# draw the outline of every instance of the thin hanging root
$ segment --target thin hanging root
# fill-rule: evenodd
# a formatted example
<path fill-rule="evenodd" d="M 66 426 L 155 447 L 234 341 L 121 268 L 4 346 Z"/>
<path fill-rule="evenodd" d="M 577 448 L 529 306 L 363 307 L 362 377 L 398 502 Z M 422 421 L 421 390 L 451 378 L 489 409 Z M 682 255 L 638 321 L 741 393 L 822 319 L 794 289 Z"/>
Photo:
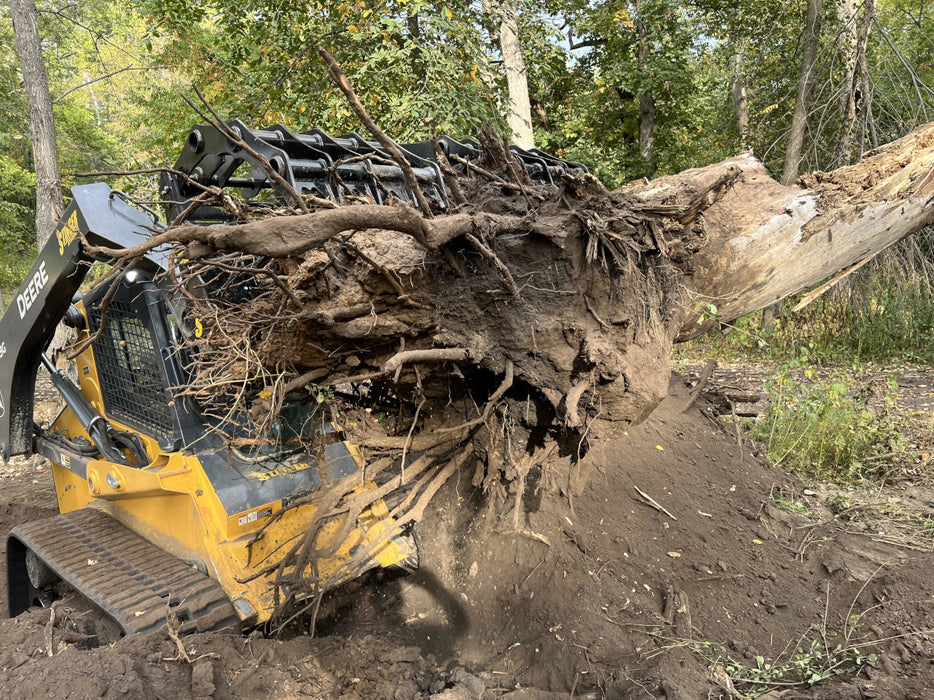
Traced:
<path fill-rule="evenodd" d="M 317 559 L 330 557 L 342 544 L 355 524 L 358 514 L 371 504 L 410 482 L 434 463 L 443 460 L 453 447 L 434 449 L 422 455 L 409 465 L 404 476 L 397 476 L 375 490 L 362 491 L 340 506 L 342 500 L 360 485 L 360 473 L 339 482 L 323 494 L 317 493 L 299 500 L 279 511 L 256 532 L 253 541 L 259 540 L 265 531 L 290 510 L 314 502 L 317 507 L 317 513 L 301 540 L 292 546 L 281 559 L 255 572 L 250 576 L 238 581 L 244 583 L 275 573 L 274 585 L 278 588 L 287 583 L 294 583 L 305 578 L 303 572 L 309 563 L 314 563 Z M 345 513 L 349 515 L 338 534 L 332 540 L 332 545 L 318 550 L 314 544 L 322 528 L 330 520 Z M 294 581 L 285 576 L 285 569 L 293 568 Z M 369 476 L 374 477 L 376 472 L 371 472 Z M 387 460 L 384 467 L 392 463 Z"/>
<path fill-rule="evenodd" d="M 448 158 L 440 144 L 438 138 L 434 136 L 430 138 L 430 143 L 440 167 L 445 184 L 449 191 L 454 202 L 458 207 L 467 204 L 467 200 L 462 191 L 459 184 L 456 173 L 450 165 Z"/>
<path fill-rule="evenodd" d="M 329 74 L 344 94 L 350 106 L 364 125 L 389 154 L 400 168 L 408 185 L 414 194 L 421 214 L 426 218 L 431 219 L 432 215 L 429 204 L 419 185 L 416 177 L 411 167 L 396 143 L 389 138 L 376 124 L 366 111 L 339 65 L 331 55 L 323 47 L 319 47 L 318 52 L 327 65 Z"/>
<path fill-rule="evenodd" d="M 467 444 L 462 447 L 444 466 L 434 472 L 415 505 L 396 520 L 396 527 L 386 531 L 365 547 L 357 551 L 350 560 L 346 561 L 326 579 L 318 582 L 321 590 L 326 590 L 341 582 L 362 574 L 372 554 L 398 533 L 401 528 L 412 522 L 417 522 L 422 519 L 430 501 L 441 487 L 464 463 L 472 453 L 471 445 Z M 285 577 L 278 578 L 275 584 L 278 591 L 284 583 L 294 587 L 302 581 L 308 581 L 309 586 L 315 582 L 304 577 L 296 576 L 290 580 Z M 415 463 L 407 472 L 413 472 Z"/>
<path fill-rule="evenodd" d="M 527 453 L 520 458 L 515 464 L 514 467 L 518 475 L 518 480 L 516 486 L 516 494 L 513 511 L 513 527 L 515 531 L 519 531 L 520 527 L 520 519 L 521 507 L 524 496 L 525 484 L 525 479 L 531 467 L 532 455 Z"/>
<path fill-rule="evenodd" d="M 142 256 L 135 256 L 128 259 L 126 265 L 114 268 L 116 278 L 104 296 L 100 303 L 100 316 L 99 327 L 95 332 L 76 348 L 72 350 L 66 359 L 70 361 L 75 359 L 100 338 L 104 330 L 109 314 L 109 308 L 110 304 L 120 287 L 120 282 L 129 271 L 138 264 Z"/>
<path fill-rule="evenodd" d="M 439 434 L 452 433 L 473 428 L 487 421 L 490 417 L 498 401 L 502 398 L 512 385 L 514 380 L 514 363 L 510 360 L 506 360 L 504 379 L 495 392 L 490 396 L 480 417 L 457 426 L 437 430 L 430 434 Z"/>
<path fill-rule="evenodd" d="M 478 238 L 472 234 L 468 233 L 463 236 L 480 254 L 494 265 L 500 272 L 504 282 L 509 292 L 515 297 L 520 296 L 520 291 L 510 270 L 495 253 Z"/>
<path fill-rule="evenodd" d="M 514 466 L 519 475 L 513 512 L 513 527 L 515 532 L 531 538 L 550 546 L 550 543 L 547 538 L 526 528 L 520 526 L 520 516 L 525 487 L 525 480 L 534 462 L 543 464 L 551 455 L 557 447 L 556 443 L 552 442 L 540 457 L 536 458 L 530 453 L 523 455 Z"/>
<path fill-rule="evenodd" d="M 513 190 L 521 193 L 527 197 L 530 195 L 541 201 L 546 201 L 546 196 L 517 182 L 511 182 L 461 156 L 452 155 L 452 159 L 463 165 L 468 169 L 482 175 L 496 184 L 506 189 Z"/>

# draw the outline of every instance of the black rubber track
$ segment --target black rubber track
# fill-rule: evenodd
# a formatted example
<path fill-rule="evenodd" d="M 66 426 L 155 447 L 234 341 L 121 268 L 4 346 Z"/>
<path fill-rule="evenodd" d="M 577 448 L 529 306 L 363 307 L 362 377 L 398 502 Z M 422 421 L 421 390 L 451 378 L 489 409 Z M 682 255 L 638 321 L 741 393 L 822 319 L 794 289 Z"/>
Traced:
<path fill-rule="evenodd" d="M 239 632 L 240 624 L 233 607 L 220 585 L 199 571 L 150 543 L 102 511 L 86 508 L 74 512 L 18 526 L 11 532 L 8 547 L 8 571 L 11 615 L 16 615 L 32 603 L 24 595 L 26 587 L 24 557 L 26 549 L 30 550 L 61 578 L 116 621 L 126 634 L 155 632 L 165 624 L 170 609 L 181 623 L 181 632 L 229 630 Z"/>

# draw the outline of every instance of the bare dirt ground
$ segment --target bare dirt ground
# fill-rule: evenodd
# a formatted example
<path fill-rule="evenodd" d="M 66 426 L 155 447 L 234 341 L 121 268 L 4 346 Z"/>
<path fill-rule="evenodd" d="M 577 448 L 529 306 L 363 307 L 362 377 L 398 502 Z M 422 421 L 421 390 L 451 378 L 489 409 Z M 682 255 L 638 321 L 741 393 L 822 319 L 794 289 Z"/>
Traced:
<path fill-rule="evenodd" d="M 197 635 L 183 639 L 184 653 L 168 634 L 127 638 L 95 648 L 79 634 L 81 613 L 67 600 L 0 622 L 0 693 L 9 698 L 188 697 L 437 698 L 668 698 L 742 698 L 764 691 L 751 681 L 774 681 L 769 698 L 926 698 L 934 687 L 934 557 L 921 540 L 907 548 L 830 511 L 813 521 L 777 507 L 776 492 L 807 500 L 804 485 L 770 466 L 754 449 L 696 405 L 684 412 L 690 394 L 677 376 L 667 399 L 642 425 L 599 437 L 580 464 L 578 488 L 541 473 L 527 485 L 528 527 L 539 539 L 516 533 L 512 526 L 513 499 L 497 500 L 472 487 L 469 473 L 450 480 L 419 529 L 422 569 L 412 576 L 376 575 L 330 602 L 313 638 L 303 634 L 284 641 L 229 635 Z M 0 530 L 54 513 L 52 477 L 39 460 L 11 464 L 0 470 Z M 929 476 L 920 472 L 911 484 L 922 502 Z"/>

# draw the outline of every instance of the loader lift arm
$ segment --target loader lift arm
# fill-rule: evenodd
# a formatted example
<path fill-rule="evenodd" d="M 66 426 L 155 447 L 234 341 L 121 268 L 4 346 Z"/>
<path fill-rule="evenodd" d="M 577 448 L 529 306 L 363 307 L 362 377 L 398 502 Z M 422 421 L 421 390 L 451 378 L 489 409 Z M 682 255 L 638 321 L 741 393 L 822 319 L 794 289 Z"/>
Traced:
<path fill-rule="evenodd" d="M 143 242 L 158 224 L 151 216 L 133 206 L 103 182 L 73 187 L 73 199 L 54 233 L 43 247 L 5 314 L 0 319 L 0 456 L 5 461 L 14 455 L 30 455 L 33 451 L 33 413 L 36 375 L 43 353 L 51 341 L 60 320 L 68 319 L 70 306 L 93 261 L 84 248 L 84 241 L 91 245 L 123 248 Z M 138 265 L 155 273 L 164 266 L 164 257 L 156 251 Z"/>

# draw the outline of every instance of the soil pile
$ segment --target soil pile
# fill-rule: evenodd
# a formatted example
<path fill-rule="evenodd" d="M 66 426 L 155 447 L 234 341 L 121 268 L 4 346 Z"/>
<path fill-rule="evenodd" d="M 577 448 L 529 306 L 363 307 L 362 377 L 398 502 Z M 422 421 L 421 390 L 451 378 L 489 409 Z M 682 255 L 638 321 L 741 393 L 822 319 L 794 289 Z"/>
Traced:
<path fill-rule="evenodd" d="M 377 574 L 333 595 L 319 618 L 315 638 L 302 634 L 287 640 L 200 634 L 182 639 L 183 650 L 170 635 L 132 636 L 97 648 L 81 631 L 81 612 L 67 600 L 0 623 L 0 692 L 9 697 L 189 697 L 442 698 L 738 698 L 757 688 L 749 680 L 791 681 L 829 675 L 814 687 L 778 685 L 771 698 L 922 698 L 934 684 L 934 642 L 933 555 L 896 547 L 845 531 L 837 520 L 814 524 L 780 510 L 769 497 L 777 488 L 799 486 L 696 406 L 684 411 L 691 398 L 680 380 L 673 380 L 668 397 L 643 425 L 593 425 L 599 439 L 570 474 L 542 472 L 527 480 L 520 529 L 515 527 L 512 499 L 483 493 L 463 470 L 448 481 L 419 526 L 422 566 L 414 575 Z M 0 499 L 0 527 L 7 528 L 54 512 L 52 479 L 38 461 L 5 468 Z M 787 666 L 789 673 L 780 680 L 776 668 Z"/>

